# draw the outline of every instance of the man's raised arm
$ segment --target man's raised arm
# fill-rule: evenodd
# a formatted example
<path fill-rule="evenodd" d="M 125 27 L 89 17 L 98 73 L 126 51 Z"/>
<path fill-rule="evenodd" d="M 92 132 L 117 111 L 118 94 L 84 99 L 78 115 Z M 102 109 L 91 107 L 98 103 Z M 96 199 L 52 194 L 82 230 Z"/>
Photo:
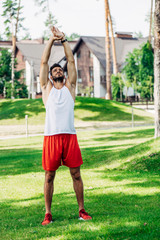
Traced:
<path fill-rule="evenodd" d="M 50 55 L 51 50 L 54 40 L 55 40 L 53 36 L 51 36 L 49 40 L 44 49 L 43 54 L 41 59 L 40 74 L 40 82 L 42 90 L 45 88 L 46 88 L 48 81 L 48 77 L 49 67 L 48 62 Z"/>
<path fill-rule="evenodd" d="M 65 55 L 67 59 L 67 67 L 68 75 L 68 79 L 72 87 L 75 89 L 76 86 L 77 74 L 76 70 L 74 57 L 72 51 L 68 42 L 67 41 L 63 42 L 65 39 L 65 37 L 63 37 L 62 40 L 64 48 Z"/>
<path fill-rule="evenodd" d="M 57 40 L 61 40 L 63 36 L 63 35 L 59 30 L 54 27 L 52 27 L 51 30 L 53 35 L 51 36 L 44 49 L 41 60 L 40 73 L 40 82 L 42 90 L 46 88 L 48 81 L 48 77 L 49 67 L 48 62 L 50 55 L 52 46 L 54 41 Z"/>

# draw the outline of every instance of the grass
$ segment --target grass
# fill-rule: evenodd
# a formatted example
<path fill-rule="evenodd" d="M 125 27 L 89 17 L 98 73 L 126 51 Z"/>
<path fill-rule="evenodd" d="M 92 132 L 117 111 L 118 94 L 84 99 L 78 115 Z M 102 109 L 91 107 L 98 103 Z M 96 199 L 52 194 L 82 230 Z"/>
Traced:
<path fill-rule="evenodd" d="M 92 122 L 96 122 L 109 121 L 107 122 L 131 121 L 131 107 L 125 104 L 107 100 L 103 99 L 94 98 L 80 97 L 76 97 L 75 108 L 75 122 L 85 122 L 89 121 Z M 1 107 L 0 121 L 1 125 L 21 125 L 25 124 L 25 115 L 28 115 L 29 119 L 29 125 L 43 125 L 45 118 L 45 108 L 43 104 L 41 99 L 31 100 L 33 99 L 16 99 L 14 100 L 0 100 L 0 109 Z M 153 116 L 149 113 L 142 110 L 134 109 L 134 117 L 135 121 L 148 122 L 153 122 Z"/>
<path fill-rule="evenodd" d="M 89 222 L 78 221 L 78 210 L 75 195 L 73 191 L 71 178 L 67 167 L 60 167 L 57 172 L 55 180 L 55 192 L 53 198 L 52 208 L 54 223 L 44 227 L 39 223 L 43 220 L 44 214 L 44 200 L 43 191 L 44 173 L 41 166 L 41 158 L 43 138 L 37 137 L 0 141 L 1 153 L 0 157 L 1 187 L 1 208 L 0 212 L 1 220 L 1 240 L 19 239 L 23 240 L 28 239 L 49 240 L 68 239 L 79 240 L 103 239 L 107 240 L 116 239 L 151 240 L 160 239 L 160 234 L 159 230 L 160 222 L 160 209 L 159 205 L 160 199 L 160 146 L 160 139 L 153 139 L 154 130 L 151 128 L 133 128 L 135 129 L 112 130 L 108 130 L 88 132 L 79 132 L 78 137 L 82 152 L 84 163 L 82 166 L 82 177 L 84 182 L 85 202 L 85 209 L 92 215 L 93 220 Z"/>

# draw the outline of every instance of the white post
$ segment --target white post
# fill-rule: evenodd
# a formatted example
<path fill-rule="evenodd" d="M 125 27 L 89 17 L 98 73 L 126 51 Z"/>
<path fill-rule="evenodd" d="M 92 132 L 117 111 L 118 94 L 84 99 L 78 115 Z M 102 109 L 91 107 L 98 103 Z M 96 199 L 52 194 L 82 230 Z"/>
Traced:
<path fill-rule="evenodd" d="M 26 137 L 28 137 L 28 115 L 25 115 L 26 125 Z"/>
<path fill-rule="evenodd" d="M 33 61 L 31 61 L 31 83 L 32 95 L 32 99 L 34 99 L 34 79 L 33 66 Z"/>

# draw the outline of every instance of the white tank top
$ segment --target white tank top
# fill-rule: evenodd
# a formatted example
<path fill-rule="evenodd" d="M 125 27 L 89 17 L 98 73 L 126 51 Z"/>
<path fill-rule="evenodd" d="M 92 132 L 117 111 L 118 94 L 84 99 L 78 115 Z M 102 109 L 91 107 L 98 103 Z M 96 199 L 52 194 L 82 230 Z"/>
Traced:
<path fill-rule="evenodd" d="M 46 104 L 46 114 L 45 125 L 44 136 L 48 136 L 65 133 L 72 134 L 76 134 L 76 131 L 74 127 L 74 101 L 69 90 L 65 85 L 61 89 L 57 89 L 53 86 L 49 94 Z"/>

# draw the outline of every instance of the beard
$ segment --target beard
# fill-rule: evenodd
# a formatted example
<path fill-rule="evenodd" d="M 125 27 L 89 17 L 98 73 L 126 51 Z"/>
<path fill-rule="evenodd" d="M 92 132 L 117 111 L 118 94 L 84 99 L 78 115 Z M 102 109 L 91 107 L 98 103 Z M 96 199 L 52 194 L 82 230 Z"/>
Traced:
<path fill-rule="evenodd" d="M 62 83 L 64 79 L 64 76 L 59 76 L 61 77 L 53 77 L 53 79 L 55 82 L 59 82 Z"/>

